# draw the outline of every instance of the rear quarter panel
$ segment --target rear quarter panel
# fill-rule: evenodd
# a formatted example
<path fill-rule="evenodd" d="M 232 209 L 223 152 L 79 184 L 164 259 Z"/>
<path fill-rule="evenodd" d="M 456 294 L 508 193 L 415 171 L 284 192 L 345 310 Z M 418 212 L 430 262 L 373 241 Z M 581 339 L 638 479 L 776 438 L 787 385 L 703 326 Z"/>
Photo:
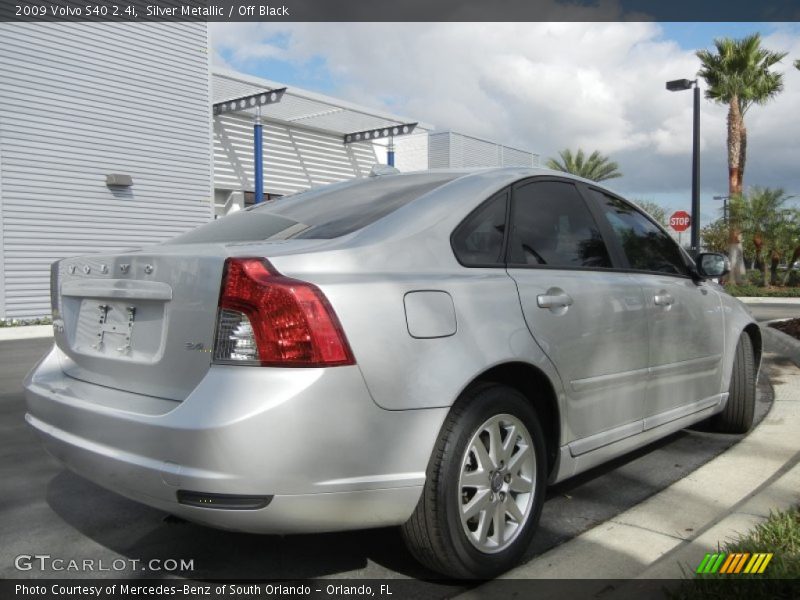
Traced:
<path fill-rule="evenodd" d="M 384 409 L 399 410 L 451 406 L 465 387 L 483 372 L 499 364 L 521 361 L 534 365 L 546 374 L 560 394 L 561 383 L 551 364 L 529 333 L 523 317 L 515 284 L 503 268 L 466 268 L 457 262 L 450 246 L 450 236 L 453 230 L 475 207 L 515 178 L 513 171 L 455 181 L 436 192 L 391 215 L 351 240 L 348 248 L 279 256 L 267 256 L 278 270 L 290 276 L 315 283 L 323 290 L 337 313 L 374 401 Z M 443 291 L 452 298 L 456 324 L 454 335 L 431 338 L 412 337 L 406 318 L 404 296 L 414 291 Z"/>

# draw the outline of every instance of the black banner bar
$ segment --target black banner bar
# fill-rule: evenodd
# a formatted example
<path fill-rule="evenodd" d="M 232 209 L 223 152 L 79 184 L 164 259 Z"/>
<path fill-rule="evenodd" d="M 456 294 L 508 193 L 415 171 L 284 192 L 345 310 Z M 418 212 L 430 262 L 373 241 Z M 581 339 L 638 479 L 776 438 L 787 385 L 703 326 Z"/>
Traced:
<path fill-rule="evenodd" d="M 419 581 L 412 579 L 324 579 L 285 581 L 194 581 L 175 579 L 24 579 L 0 580 L 0 599 L 81 600 L 87 599 L 108 600 L 157 600 L 212 599 L 246 600 L 273 598 L 288 600 L 376 599 L 381 600 L 401 600 L 424 597 L 433 600 L 464 596 L 470 600 L 487 599 L 518 599 L 535 598 L 539 600 L 587 599 L 622 600 L 645 598 L 652 600 L 677 597 L 700 598 L 746 597 L 750 600 L 785 598 L 797 598 L 800 588 L 798 579 L 771 579 L 743 576 L 739 578 L 708 577 L 697 580 L 610 580 L 586 579 L 564 580 L 534 579 L 495 580 L 486 582 L 443 580 L 439 582 Z M 431 590 L 431 583 L 441 584 L 436 590 Z"/>
<path fill-rule="evenodd" d="M 339 2 L 328 0 L 0 0 L 0 21 L 41 22 L 162 22 L 179 21 L 366 22 L 601 22 L 626 21 L 703 22 L 800 21 L 800 3 L 796 0 L 578 0 L 401 0 L 349 0 Z"/>

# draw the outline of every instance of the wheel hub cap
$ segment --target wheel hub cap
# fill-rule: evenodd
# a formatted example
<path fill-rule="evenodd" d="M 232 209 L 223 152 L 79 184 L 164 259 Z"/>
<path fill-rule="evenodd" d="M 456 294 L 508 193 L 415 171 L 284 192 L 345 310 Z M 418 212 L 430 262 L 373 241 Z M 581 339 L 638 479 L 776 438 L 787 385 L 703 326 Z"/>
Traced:
<path fill-rule="evenodd" d="M 462 528 L 472 545 L 482 553 L 495 553 L 503 551 L 513 543 L 532 515 L 537 474 L 535 448 L 526 426 L 515 415 L 501 414 L 489 418 L 476 430 L 466 448 L 462 459 L 458 490 L 458 498 Z"/>
<path fill-rule="evenodd" d="M 491 488 L 492 492 L 497 493 L 502 489 L 503 483 L 503 475 L 500 471 L 496 471 L 491 478 Z"/>

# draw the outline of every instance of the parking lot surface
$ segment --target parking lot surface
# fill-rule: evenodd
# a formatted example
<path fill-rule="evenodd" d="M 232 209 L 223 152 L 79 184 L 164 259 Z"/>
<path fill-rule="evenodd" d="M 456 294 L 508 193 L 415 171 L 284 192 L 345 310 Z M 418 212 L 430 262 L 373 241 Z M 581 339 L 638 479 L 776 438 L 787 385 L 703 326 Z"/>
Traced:
<path fill-rule="evenodd" d="M 0 342 L 0 432 L 4 441 L 0 449 L 0 475 L 5 493 L 0 504 L 0 525 L 4 543 L 0 549 L 0 577 L 188 577 L 194 579 L 287 579 L 317 577 L 354 578 L 424 578 L 415 593 L 422 598 L 448 597 L 459 591 L 458 585 L 435 581 L 436 575 L 417 565 L 405 549 L 396 528 L 343 533 L 294 536 L 265 536 L 219 531 L 172 519 L 168 515 L 113 494 L 67 471 L 45 453 L 24 421 L 25 406 L 21 382 L 25 375 L 53 341 L 47 338 Z M 529 553 L 531 557 L 554 547 L 638 503 L 681 478 L 737 442 L 742 437 L 685 430 L 599 468 L 557 485 L 549 491 L 538 532 Z M 89 571 L 16 570 L 15 556 L 44 554 L 69 560 L 94 559 L 96 564 L 124 566 L 121 570 Z M 151 560 L 193 560 L 193 570 L 182 572 L 153 571 L 145 566 Z M 772 400 L 767 378 L 762 378 L 758 392 L 757 419 L 762 419 Z"/>

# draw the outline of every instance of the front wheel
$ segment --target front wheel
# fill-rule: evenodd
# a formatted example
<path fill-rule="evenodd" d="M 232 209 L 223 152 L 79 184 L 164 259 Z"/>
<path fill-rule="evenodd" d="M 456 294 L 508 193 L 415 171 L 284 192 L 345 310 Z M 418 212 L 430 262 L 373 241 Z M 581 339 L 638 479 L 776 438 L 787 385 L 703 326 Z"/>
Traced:
<path fill-rule="evenodd" d="M 443 426 L 431 459 L 422 496 L 411 518 L 403 527 L 403 536 L 412 554 L 421 562 L 436 571 L 457 578 L 493 577 L 515 565 L 529 546 L 542 509 L 546 472 L 544 438 L 536 413 L 529 400 L 515 389 L 500 384 L 482 384 L 465 392 L 455 404 Z"/>
<path fill-rule="evenodd" d="M 755 361 L 752 343 L 747 333 L 742 333 L 736 348 L 729 390 L 729 396 L 724 410 L 713 417 L 711 423 L 716 431 L 727 433 L 746 433 L 751 427 L 753 423 L 755 410 L 756 384 Z"/>

